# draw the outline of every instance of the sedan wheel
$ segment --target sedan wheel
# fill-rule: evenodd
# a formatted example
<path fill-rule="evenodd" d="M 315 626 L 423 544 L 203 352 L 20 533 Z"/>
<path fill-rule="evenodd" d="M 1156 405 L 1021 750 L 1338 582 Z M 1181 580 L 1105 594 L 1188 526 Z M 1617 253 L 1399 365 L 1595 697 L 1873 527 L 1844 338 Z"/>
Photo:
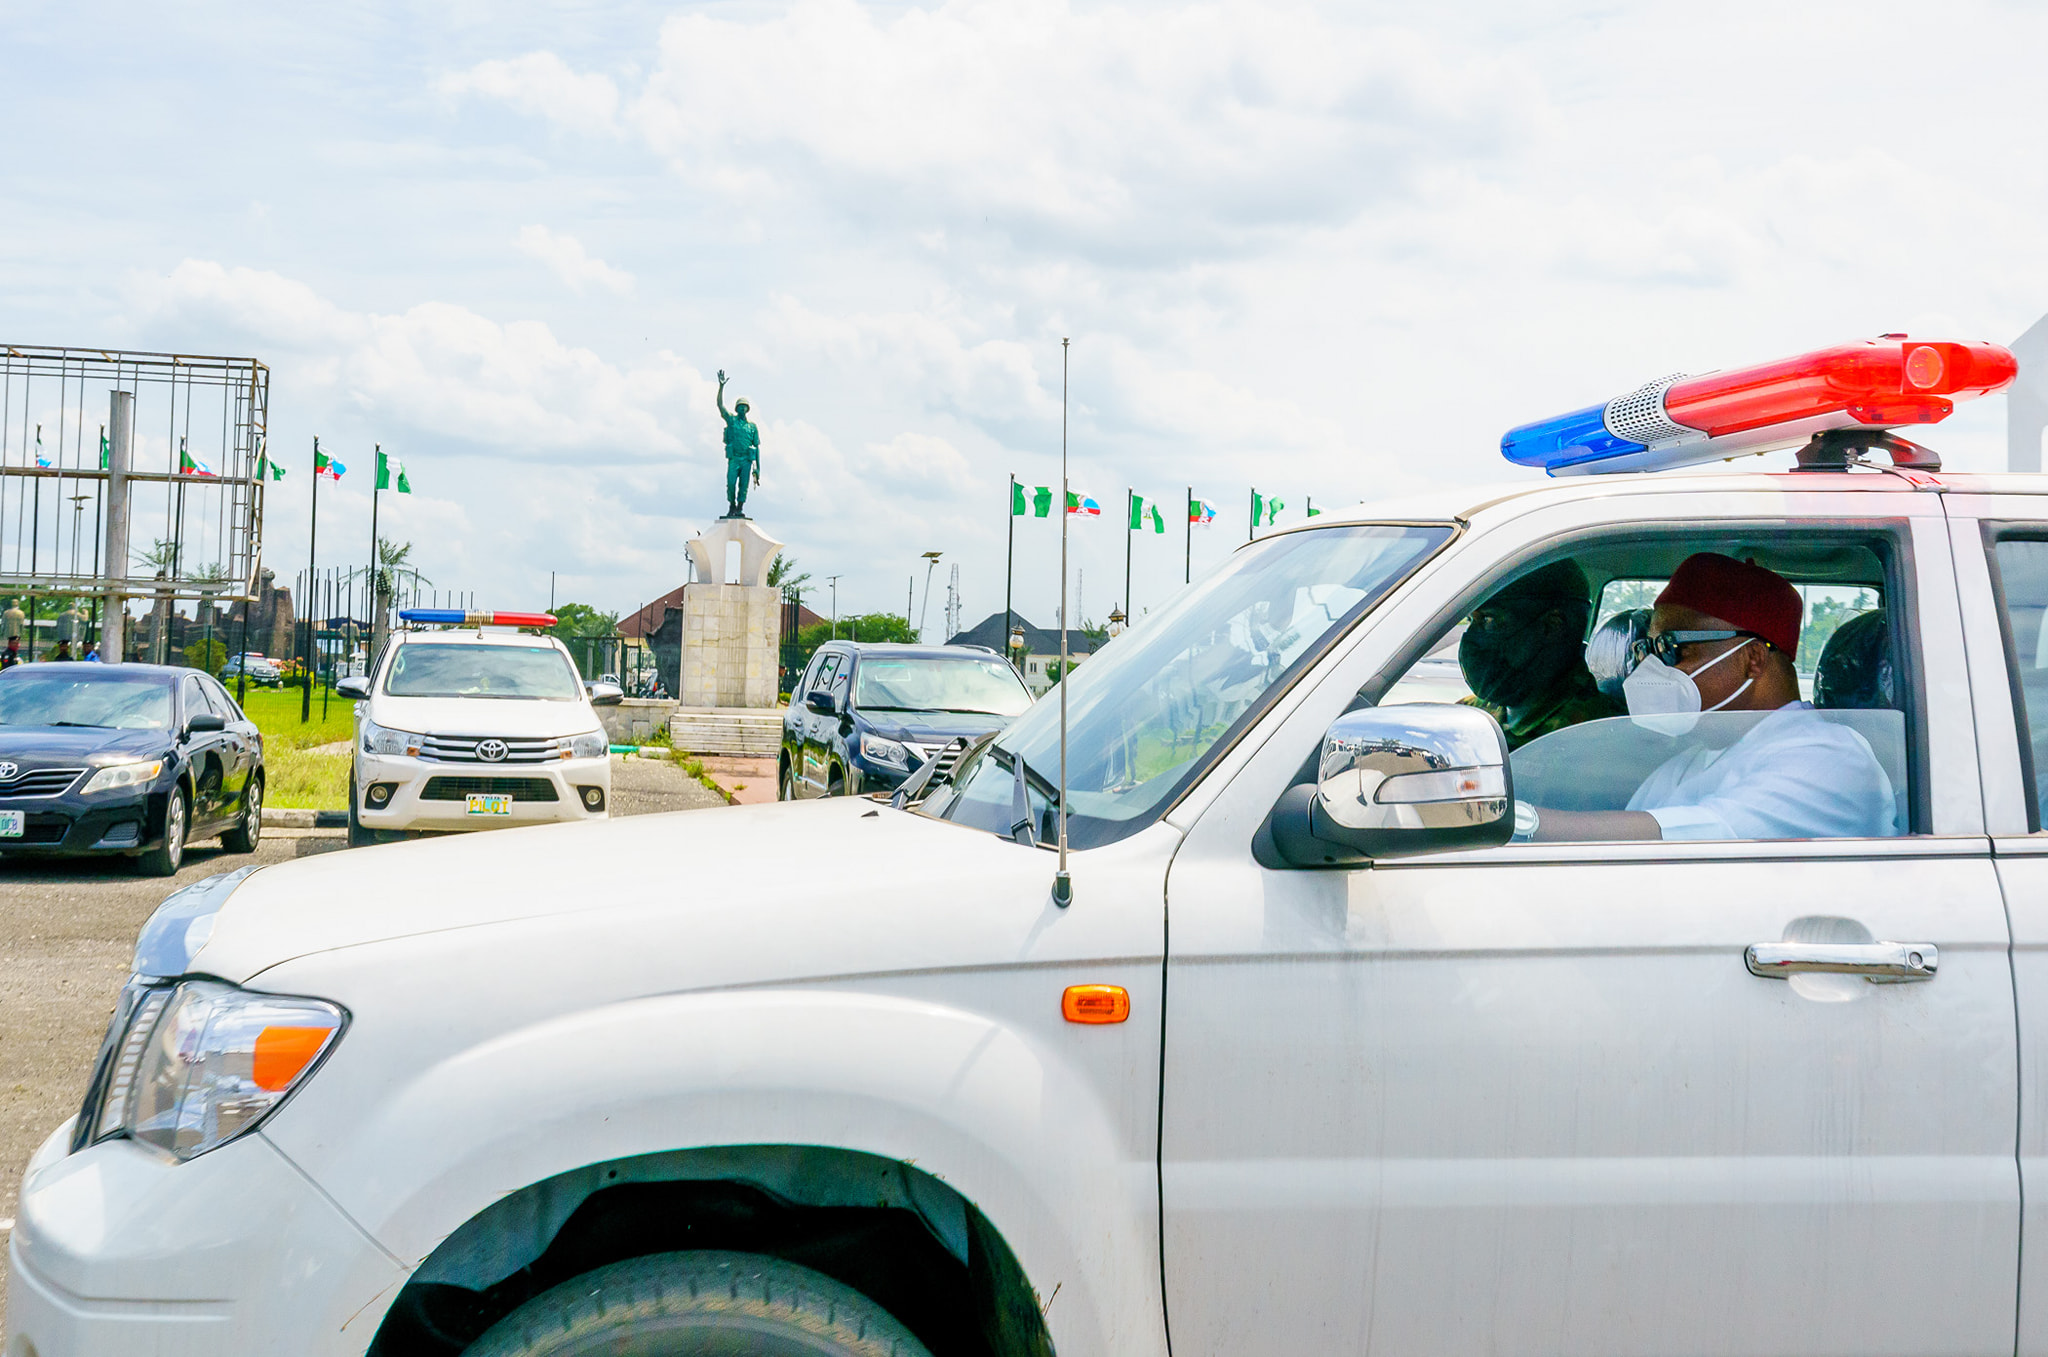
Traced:
<path fill-rule="evenodd" d="M 174 786 L 170 793 L 165 816 L 163 840 L 158 846 L 139 856 L 136 860 L 138 872 L 143 875 L 165 877 L 174 875 L 182 864 L 186 835 L 189 827 L 186 795 L 182 786 Z"/>
<path fill-rule="evenodd" d="M 252 777 L 245 795 L 245 811 L 240 825 L 222 834 L 222 843 L 227 852 L 239 854 L 254 853 L 261 835 L 262 807 L 264 788 L 261 775 Z"/>

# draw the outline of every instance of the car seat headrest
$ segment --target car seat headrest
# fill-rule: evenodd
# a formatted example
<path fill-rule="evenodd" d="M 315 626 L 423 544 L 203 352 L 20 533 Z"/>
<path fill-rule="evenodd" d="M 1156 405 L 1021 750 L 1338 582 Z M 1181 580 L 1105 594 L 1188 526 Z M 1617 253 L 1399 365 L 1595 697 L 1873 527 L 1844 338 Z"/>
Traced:
<path fill-rule="evenodd" d="M 1623 693 L 1622 685 L 1631 669 L 1631 650 L 1634 642 L 1648 635 L 1651 612 L 1647 607 L 1617 613 L 1596 629 L 1585 648 L 1586 664 L 1601 691 L 1608 696 L 1619 699 Z"/>
<path fill-rule="evenodd" d="M 1885 611 L 1879 609 L 1862 613 L 1841 624 L 1827 643 L 1818 662 L 1814 683 L 1814 700 L 1816 707 L 1838 709 L 1889 709 L 1897 706 L 1892 652 Z"/>

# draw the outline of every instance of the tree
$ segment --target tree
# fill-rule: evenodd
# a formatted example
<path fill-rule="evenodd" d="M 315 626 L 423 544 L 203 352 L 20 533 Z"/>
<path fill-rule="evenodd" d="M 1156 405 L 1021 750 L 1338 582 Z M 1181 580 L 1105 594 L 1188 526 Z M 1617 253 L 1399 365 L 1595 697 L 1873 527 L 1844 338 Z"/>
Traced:
<path fill-rule="evenodd" d="M 218 638 L 193 641 L 183 648 L 184 663 L 188 667 L 218 676 L 226 657 L 226 645 Z"/>
<path fill-rule="evenodd" d="M 905 617 L 890 613 L 871 613 L 840 618 L 837 624 L 838 639 L 880 643 L 916 643 L 919 639 L 916 630 Z M 800 673 L 807 666 L 817 647 L 832 638 L 833 628 L 831 622 L 821 622 L 803 628 L 797 633 L 794 671 Z"/>
<path fill-rule="evenodd" d="M 796 574 L 797 564 L 795 559 L 786 553 L 781 553 L 771 565 L 766 580 L 767 586 L 779 588 L 800 604 L 807 591 L 802 587 L 812 578 L 808 572 Z"/>
<path fill-rule="evenodd" d="M 555 607 L 552 614 L 557 618 L 555 630 L 558 635 L 566 637 L 606 637 L 615 634 L 620 614 L 601 611 L 589 605 L 568 601 Z"/>

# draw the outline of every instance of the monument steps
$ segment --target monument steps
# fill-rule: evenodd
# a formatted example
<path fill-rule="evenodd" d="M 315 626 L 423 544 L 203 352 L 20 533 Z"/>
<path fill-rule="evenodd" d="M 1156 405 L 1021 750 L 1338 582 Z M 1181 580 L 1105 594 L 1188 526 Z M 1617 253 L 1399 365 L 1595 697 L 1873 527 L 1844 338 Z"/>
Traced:
<path fill-rule="evenodd" d="M 695 754 L 772 758 L 779 752 L 782 729 L 782 709 L 701 708 L 677 710 L 669 719 L 670 740 L 675 747 Z"/>

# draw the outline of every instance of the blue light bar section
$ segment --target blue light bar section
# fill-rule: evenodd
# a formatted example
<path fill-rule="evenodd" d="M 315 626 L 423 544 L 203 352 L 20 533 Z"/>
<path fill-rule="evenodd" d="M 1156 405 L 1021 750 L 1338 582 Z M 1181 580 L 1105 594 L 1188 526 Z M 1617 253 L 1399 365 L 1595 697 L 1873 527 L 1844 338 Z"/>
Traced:
<path fill-rule="evenodd" d="M 1501 454 L 1511 462 L 1548 471 L 1602 457 L 1645 451 L 1645 444 L 1617 437 L 1607 428 L 1604 419 L 1605 403 L 1553 418 L 1516 427 L 1502 437 Z"/>
<path fill-rule="evenodd" d="M 470 614 L 462 610 L 412 608 L 399 610 L 398 615 L 401 620 L 411 622 L 462 625 L 469 619 Z"/>

